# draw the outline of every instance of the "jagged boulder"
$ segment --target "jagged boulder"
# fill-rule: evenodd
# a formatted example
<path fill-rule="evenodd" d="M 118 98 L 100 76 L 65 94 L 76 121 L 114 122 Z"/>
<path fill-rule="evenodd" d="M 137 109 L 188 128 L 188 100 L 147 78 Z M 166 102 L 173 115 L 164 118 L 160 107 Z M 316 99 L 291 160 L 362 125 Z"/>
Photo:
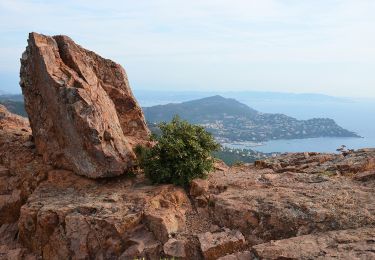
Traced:
<path fill-rule="evenodd" d="M 134 145 L 147 142 L 149 133 L 141 108 L 137 103 L 131 91 L 125 71 L 120 65 L 110 60 L 102 58 L 93 52 L 84 49 L 75 43 L 67 36 L 57 36 L 51 37 L 35 33 L 30 33 L 27 47 L 21 58 L 21 80 L 20 84 L 25 98 L 25 106 L 28 113 L 37 151 L 42 154 L 45 161 L 58 167 L 73 171 L 78 174 L 93 178 L 115 176 L 120 175 L 132 166 L 135 158 L 132 149 Z"/>

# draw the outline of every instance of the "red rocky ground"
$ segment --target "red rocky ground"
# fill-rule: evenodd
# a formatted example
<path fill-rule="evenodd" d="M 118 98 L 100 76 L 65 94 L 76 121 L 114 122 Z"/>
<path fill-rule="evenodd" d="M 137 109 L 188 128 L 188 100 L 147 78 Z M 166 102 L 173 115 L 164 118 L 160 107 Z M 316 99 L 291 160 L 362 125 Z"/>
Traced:
<path fill-rule="evenodd" d="M 220 163 L 216 163 L 216 169 L 207 180 L 194 180 L 189 193 L 171 185 L 152 186 L 140 175 L 133 177 L 127 176 L 95 180 L 80 176 L 70 171 L 57 169 L 44 163 L 41 156 L 36 153 L 31 132 L 26 119 L 11 114 L 2 106 L 0 112 L 0 259 L 133 259 L 138 256 L 156 260 L 163 256 L 189 259 L 326 259 L 335 257 L 339 259 L 373 259 L 375 255 L 375 202 L 373 195 L 375 188 L 374 149 L 359 150 L 346 155 L 320 154 L 315 153 L 289 154 L 259 162 L 254 165 L 246 165 L 229 168 Z"/>
<path fill-rule="evenodd" d="M 0 259 L 158 259 L 162 257 L 181 259 L 375 259 L 375 149 L 365 149 L 337 154 L 302 153 L 287 154 L 250 164 L 230 168 L 220 162 L 216 162 L 215 169 L 206 180 L 193 180 L 189 191 L 172 185 L 151 185 L 141 173 L 132 177 L 128 172 L 136 162 L 132 147 L 137 144 L 148 144 L 148 130 L 141 110 L 131 92 L 125 72 L 121 66 L 75 44 L 70 38 L 63 36 L 50 37 L 31 33 L 27 49 L 22 58 L 21 83 L 30 120 L 11 114 L 0 104 Z"/>

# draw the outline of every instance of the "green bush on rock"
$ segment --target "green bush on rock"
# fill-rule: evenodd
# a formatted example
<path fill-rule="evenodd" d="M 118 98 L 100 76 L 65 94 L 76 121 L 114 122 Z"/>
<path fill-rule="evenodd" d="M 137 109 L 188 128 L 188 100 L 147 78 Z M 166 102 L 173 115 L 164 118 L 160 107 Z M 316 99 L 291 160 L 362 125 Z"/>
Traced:
<path fill-rule="evenodd" d="M 170 183 L 182 186 L 187 186 L 195 178 L 202 178 L 206 177 L 208 172 L 212 170 L 213 166 L 214 160 L 211 156 L 212 152 L 218 150 L 220 146 L 214 139 L 211 134 L 206 131 L 203 127 L 191 124 L 175 116 L 170 123 L 163 123 L 159 124 L 161 135 L 151 137 L 156 143 L 152 148 L 137 146 L 135 150 L 139 162 L 139 166 L 143 169 L 146 176 L 154 183 Z"/>

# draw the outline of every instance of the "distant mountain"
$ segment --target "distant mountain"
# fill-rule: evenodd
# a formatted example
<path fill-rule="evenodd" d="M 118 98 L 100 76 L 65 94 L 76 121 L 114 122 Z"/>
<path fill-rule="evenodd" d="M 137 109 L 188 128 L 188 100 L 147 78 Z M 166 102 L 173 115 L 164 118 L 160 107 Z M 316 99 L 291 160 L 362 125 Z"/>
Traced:
<path fill-rule="evenodd" d="M 307 120 L 300 120 L 281 114 L 269 114 L 259 112 L 236 100 L 217 95 L 215 96 L 179 103 L 173 103 L 143 108 L 147 122 L 154 123 L 165 121 L 170 121 L 174 115 L 178 115 L 182 118 L 192 123 L 204 126 L 208 131 L 212 132 L 217 139 L 223 142 L 244 141 L 264 141 L 280 139 L 294 139 L 318 137 L 360 137 L 355 133 L 344 129 L 336 124 L 334 120 L 326 118 L 315 118 Z"/>
<path fill-rule="evenodd" d="M 258 91 L 217 91 L 213 92 L 203 91 L 177 91 L 169 90 L 171 91 L 155 90 L 143 90 L 135 89 L 134 92 L 135 96 L 142 106 L 151 106 L 159 104 L 165 104 L 173 102 L 185 102 L 191 100 L 218 95 L 224 96 L 229 98 L 233 98 L 245 103 L 270 102 L 274 101 L 293 102 L 301 103 L 308 102 L 320 103 L 323 102 L 348 102 L 352 99 L 335 97 L 322 94 L 308 93 L 299 93 L 301 94 L 293 93 L 274 92 Z"/>
<path fill-rule="evenodd" d="M 227 99 L 217 95 L 211 97 L 180 103 L 172 103 L 165 105 L 159 105 L 147 108 L 143 108 L 146 115 L 147 115 L 148 121 L 155 122 L 168 121 L 172 119 L 175 114 L 179 115 L 192 123 L 203 123 L 203 122 L 221 119 L 224 114 L 235 115 L 238 117 L 253 116 L 259 112 L 233 99 Z"/>
<path fill-rule="evenodd" d="M 20 94 L 13 94 L 15 95 L 10 94 L 6 94 L 4 95 L 0 95 L 0 104 L 4 105 L 10 112 L 26 117 L 27 117 L 27 114 L 25 110 L 23 96 Z"/>
<path fill-rule="evenodd" d="M 18 101 L 22 101 L 23 103 L 24 99 L 22 94 L 0 94 L 0 100 L 7 100 Z"/>

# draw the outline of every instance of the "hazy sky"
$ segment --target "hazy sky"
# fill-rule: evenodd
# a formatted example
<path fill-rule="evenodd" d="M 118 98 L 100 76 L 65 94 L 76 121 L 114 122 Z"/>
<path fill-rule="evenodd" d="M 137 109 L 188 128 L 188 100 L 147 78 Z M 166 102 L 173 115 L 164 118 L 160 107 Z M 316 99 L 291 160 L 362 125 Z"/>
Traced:
<path fill-rule="evenodd" d="M 98 1 L 88 0 L 41 1 L 35 0 L 0 0 L 0 90 L 11 92 L 21 92 L 18 85 L 19 59 L 25 47 L 28 32 L 33 31 L 49 35 L 60 34 L 67 34 L 84 47 L 94 51 L 123 65 L 127 71 L 132 87 L 137 89 L 210 90 L 248 90 L 321 93 L 344 96 L 375 96 L 375 0 L 193 0 L 189 1 L 169 0 Z"/>

